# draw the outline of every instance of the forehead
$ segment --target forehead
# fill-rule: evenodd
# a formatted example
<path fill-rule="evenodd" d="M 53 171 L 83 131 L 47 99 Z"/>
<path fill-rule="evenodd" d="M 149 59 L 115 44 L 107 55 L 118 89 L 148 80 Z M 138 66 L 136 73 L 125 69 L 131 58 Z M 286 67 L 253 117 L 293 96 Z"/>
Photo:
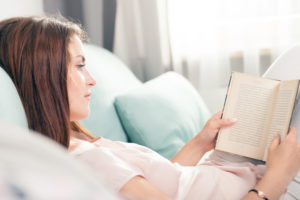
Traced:
<path fill-rule="evenodd" d="M 70 44 L 69 42 L 68 50 L 70 54 L 71 59 L 82 59 L 84 56 L 83 47 L 82 43 L 80 39 L 77 35 L 73 35 L 70 39 Z"/>

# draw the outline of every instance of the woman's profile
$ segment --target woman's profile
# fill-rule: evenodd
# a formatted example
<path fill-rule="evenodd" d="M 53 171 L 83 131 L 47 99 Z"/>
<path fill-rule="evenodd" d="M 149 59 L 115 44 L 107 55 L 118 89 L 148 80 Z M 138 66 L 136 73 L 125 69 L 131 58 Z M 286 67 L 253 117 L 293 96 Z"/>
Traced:
<path fill-rule="evenodd" d="M 296 140 L 296 129 L 291 127 L 288 135 L 285 140 L 281 142 L 279 137 L 274 138 L 269 148 L 269 154 L 266 166 L 253 164 L 246 159 L 231 161 L 218 152 L 214 152 L 206 162 L 197 165 L 203 154 L 214 148 L 216 135 L 220 127 L 233 126 L 236 120 L 220 118 L 221 112 L 214 114 L 208 121 L 202 130 L 183 147 L 170 161 L 151 150 L 140 145 L 113 141 L 103 138 L 95 138 L 77 122 L 87 117 L 90 112 L 89 104 L 91 96 L 91 89 L 96 83 L 85 65 L 85 56 L 82 46 L 82 42 L 85 38 L 85 34 L 79 26 L 67 20 L 48 17 L 19 17 L 5 20 L 0 22 L 0 64 L 13 80 L 22 101 L 25 110 L 29 128 L 35 130 L 68 148 L 70 153 L 87 163 L 105 178 L 112 188 L 128 199 L 258 199 L 269 199 L 290 198 L 286 188 L 300 168 L 300 145 Z"/>

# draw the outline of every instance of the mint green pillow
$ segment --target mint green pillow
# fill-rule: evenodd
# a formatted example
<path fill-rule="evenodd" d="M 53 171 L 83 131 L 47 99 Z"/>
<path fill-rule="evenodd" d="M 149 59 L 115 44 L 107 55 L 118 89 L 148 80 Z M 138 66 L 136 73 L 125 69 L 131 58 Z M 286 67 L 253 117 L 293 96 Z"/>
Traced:
<path fill-rule="evenodd" d="M 114 104 L 124 129 L 130 141 L 136 143 L 149 147 L 169 159 L 170 159 L 178 152 L 187 141 L 200 131 L 210 116 L 210 112 L 199 94 L 189 82 L 182 76 L 174 72 L 168 72 L 146 83 L 135 89 L 116 97 Z"/>

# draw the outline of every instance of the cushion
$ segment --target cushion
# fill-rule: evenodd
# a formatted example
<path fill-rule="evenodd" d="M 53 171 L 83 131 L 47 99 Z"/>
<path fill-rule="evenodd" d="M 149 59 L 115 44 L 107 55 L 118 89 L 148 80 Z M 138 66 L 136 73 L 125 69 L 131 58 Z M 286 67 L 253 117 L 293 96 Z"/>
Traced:
<path fill-rule="evenodd" d="M 84 163 L 73 157 L 62 146 L 42 135 L 31 132 L 27 129 L 23 129 L 8 125 L 0 120 L 0 183 L 0 199 L 70 199 L 74 200 L 85 199 L 99 199 L 99 195 L 103 199 L 119 199 L 112 190 L 108 188 L 101 173 L 96 172 Z"/>
<path fill-rule="evenodd" d="M 112 140 L 127 141 L 127 137 L 122 127 L 113 105 L 115 96 L 141 85 L 141 83 L 133 74 L 126 65 L 122 63 L 119 59 L 110 52 L 100 47 L 88 44 L 84 44 L 87 68 L 97 82 L 96 86 L 92 87 L 92 96 L 90 104 L 91 113 L 89 117 L 81 121 L 84 126 L 95 136 L 101 136 Z"/>
<path fill-rule="evenodd" d="M 114 104 L 120 118 L 123 126 L 130 140 L 130 141 L 147 146 L 169 159 L 173 157 L 176 153 L 185 143 L 201 130 L 207 120 L 210 116 L 210 112 L 197 91 L 193 87 L 184 77 L 174 72 L 168 72 L 144 84 L 139 87 L 117 97 Z"/>
<path fill-rule="evenodd" d="M 0 117 L 2 120 L 20 127 L 26 128 L 28 127 L 25 112 L 21 101 L 15 86 L 10 78 L 7 73 L 3 70 L 1 66 L 0 67 L 0 91 L 1 95 L 0 102 Z"/>

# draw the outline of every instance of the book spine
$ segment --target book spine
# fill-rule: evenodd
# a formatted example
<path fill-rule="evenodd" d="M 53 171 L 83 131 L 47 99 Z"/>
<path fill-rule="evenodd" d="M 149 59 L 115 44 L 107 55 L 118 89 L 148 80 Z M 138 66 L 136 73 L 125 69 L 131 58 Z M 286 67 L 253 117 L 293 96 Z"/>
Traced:
<path fill-rule="evenodd" d="M 221 117 L 220 117 L 222 120 L 223 116 L 223 115 L 225 107 L 228 94 L 228 93 L 230 86 L 232 78 L 233 73 L 234 73 L 236 72 L 231 72 L 231 75 L 229 79 L 227 90 L 224 102 L 222 110 Z M 219 131 L 216 135 L 216 141 L 217 141 L 219 133 Z"/>
<path fill-rule="evenodd" d="M 293 114 L 295 111 L 295 107 L 298 102 L 297 97 L 297 96 L 299 92 L 299 82 L 300 82 L 298 79 L 298 83 L 297 88 L 298 88 L 296 93 L 295 96 L 294 100 L 293 111 L 290 117 L 289 128 L 291 125 L 291 121 L 292 123 L 291 117 L 292 119 Z"/>

